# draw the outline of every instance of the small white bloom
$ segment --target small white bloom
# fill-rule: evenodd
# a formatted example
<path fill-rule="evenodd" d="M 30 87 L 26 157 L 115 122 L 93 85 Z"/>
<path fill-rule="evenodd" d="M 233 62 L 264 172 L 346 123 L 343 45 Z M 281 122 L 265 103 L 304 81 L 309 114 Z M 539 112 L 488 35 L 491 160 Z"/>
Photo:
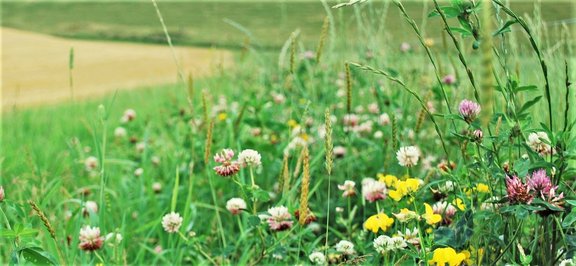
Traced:
<path fill-rule="evenodd" d="M 342 240 L 336 244 L 335 247 L 337 251 L 345 255 L 351 255 L 355 253 L 354 246 L 355 245 L 351 242 L 346 240 Z"/>
<path fill-rule="evenodd" d="M 420 154 L 420 152 L 418 148 L 414 146 L 408 146 L 406 147 L 401 147 L 396 154 L 397 155 L 397 159 L 400 165 L 406 167 L 411 167 L 417 165 Z"/>
<path fill-rule="evenodd" d="M 234 215 L 238 214 L 242 211 L 246 209 L 247 209 L 247 205 L 245 201 L 243 199 L 239 198 L 233 198 L 229 200 L 228 200 L 226 204 L 226 209 L 232 213 Z"/>
<path fill-rule="evenodd" d="M 162 189 L 162 184 L 159 182 L 155 182 L 152 184 L 152 188 L 155 193 L 159 193 Z"/>
<path fill-rule="evenodd" d="M 90 156 L 85 159 L 84 163 L 86 171 L 91 171 L 95 170 L 98 166 L 98 160 L 96 157 L 92 156 Z"/>
<path fill-rule="evenodd" d="M 136 112 L 132 109 L 126 109 L 121 119 L 121 122 L 124 123 L 129 122 L 135 119 L 136 117 Z"/>
<path fill-rule="evenodd" d="M 309 256 L 310 261 L 315 264 L 320 265 L 321 265 L 325 264 L 326 260 L 325 256 L 323 253 L 316 251 L 312 253 Z"/>
<path fill-rule="evenodd" d="M 141 168 L 137 168 L 134 172 L 134 174 L 136 177 L 140 177 L 144 172 L 145 171 Z"/>
<path fill-rule="evenodd" d="M 533 150 L 541 155 L 545 155 L 550 154 L 552 153 L 552 149 L 550 145 L 548 144 L 550 140 L 548 136 L 545 132 L 535 132 L 528 135 L 527 145 Z"/>
<path fill-rule="evenodd" d="M 383 136 L 383 132 L 381 131 L 376 131 L 373 136 L 375 139 L 381 139 Z"/>
<path fill-rule="evenodd" d="M 98 206 L 96 202 L 92 201 L 86 201 L 84 205 L 84 207 L 82 211 L 85 215 L 88 215 L 90 213 L 97 213 L 98 211 Z"/>
<path fill-rule="evenodd" d="M 125 128 L 121 127 L 117 127 L 114 131 L 114 136 L 118 138 L 124 138 L 127 134 L 127 132 Z"/>
<path fill-rule="evenodd" d="M 141 143 L 137 143 L 135 148 L 138 153 L 142 153 L 145 149 L 146 148 L 146 144 L 143 142 L 139 142 Z"/>
<path fill-rule="evenodd" d="M 576 262 L 574 262 L 572 258 L 570 259 L 566 259 L 561 261 L 559 265 L 560 266 L 576 266 Z"/>
<path fill-rule="evenodd" d="M 261 165 L 261 156 L 257 151 L 250 149 L 244 149 L 238 156 L 238 162 L 242 165 L 246 166 L 257 167 Z"/>
<path fill-rule="evenodd" d="M 170 213 L 165 215 L 162 219 L 162 225 L 165 231 L 169 233 L 173 233 L 177 232 L 182 224 L 183 220 L 183 219 L 178 213 L 172 212 Z"/>
<path fill-rule="evenodd" d="M 388 114 L 386 113 L 384 113 L 379 116 L 378 123 L 382 126 L 384 126 L 390 124 L 390 118 Z"/>

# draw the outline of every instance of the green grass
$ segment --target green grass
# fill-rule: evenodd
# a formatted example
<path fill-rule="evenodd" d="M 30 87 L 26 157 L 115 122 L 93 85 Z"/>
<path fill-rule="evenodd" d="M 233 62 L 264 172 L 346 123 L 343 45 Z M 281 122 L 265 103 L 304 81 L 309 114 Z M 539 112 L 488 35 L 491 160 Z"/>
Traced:
<path fill-rule="evenodd" d="M 180 2 L 160 1 L 159 6 L 164 16 L 174 43 L 180 45 L 212 46 L 236 48 L 245 45 L 246 34 L 224 20 L 232 20 L 248 30 L 254 36 L 250 44 L 262 47 L 280 47 L 294 30 L 301 29 L 301 39 L 309 49 L 313 49 L 326 13 L 320 1 L 247 1 L 216 2 L 206 1 L 184 1 Z M 11 27 L 61 36 L 77 38 L 165 43 L 163 32 L 150 2 L 117 2 L 107 3 L 85 2 L 41 2 L 2 2 L 2 26 Z M 377 33 L 380 41 L 393 41 L 396 45 L 403 41 L 416 41 L 410 30 L 392 6 L 387 13 L 384 30 Z M 358 39 L 360 33 L 363 39 L 365 33 L 356 31 L 358 22 L 354 15 L 354 10 L 350 9 L 333 10 L 339 27 L 347 29 L 340 38 L 343 43 Z M 545 21 L 557 21 L 571 18 L 572 3 L 565 1 L 543 1 L 541 19 Z M 364 19 L 363 25 L 378 25 L 380 21 L 378 16 L 369 16 L 383 11 L 386 5 L 379 3 L 362 5 L 359 11 Z M 405 5 L 410 15 L 420 23 L 425 7 L 422 3 L 407 1 Z M 521 14 L 533 15 L 535 6 L 532 2 L 512 1 L 512 7 Z M 440 21 L 435 20 L 427 22 L 426 28 L 427 36 L 438 39 L 440 35 Z M 432 9 L 432 4 L 428 4 L 427 10 Z M 550 27 L 551 35 L 556 27 Z"/>
<path fill-rule="evenodd" d="M 395 41 L 377 42 L 363 35 L 374 30 L 369 26 L 350 43 L 339 30 L 334 38 L 346 51 L 326 48 L 320 63 L 295 56 L 294 73 L 288 71 L 289 51 L 282 68 L 278 68 L 279 48 L 263 51 L 257 47 L 237 56 L 235 68 L 195 82 L 190 106 L 185 83 L 157 86 L 75 103 L 13 110 L 2 114 L 2 145 L 0 183 L 6 191 L 6 200 L 0 204 L 11 226 L 29 229 L 16 241 L 9 234 L 19 230 L 8 230 L 0 212 L 0 264 L 8 264 L 12 251 L 29 246 L 38 246 L 57 258 L 59 245 L 66 264 L 97 264 L 102 257 L 105 264 L 123 264 L 125 253 L 127 264 L 210 264 L 212 260 L 225 264 L 248 264 L 256 261 L 264 248 L 267 252 L 261 264 L 287 264 L 308 263 L 308 254 L 324 248 L 327 203 L 331 204 L 327 253 L 348 259 L 335 251 L 334 245 L 344 238 L 354 242 L 358 254 L 365 264 L 385 264 L 403 259 L 406 264 L 415 264 L 415 258 L 432 259 L 413 248 L 382 256 L 375 253 L 372 242 L 376 235 L 361 229 L 365 220 L 379 210 L 391 217 L 405 207 L 423 214 L 425 202 L 433 205 L 439 196 L 430 191 L 447 181 L 455 182 L 456 190 L 443 196 L 447 203 L 459 198 L 467 205 L 467 211 L 456 211 L 452 224 L 433 227 L 422 221 L 403 224 L 396 220 L 392 229 L 378 234 L 391 235 L 406 228 L 421 227 L 423 245 L 431 250 L 448 245 L 460 251 L 484 248 L 484 262 L 517 263 L 521 260 L 517 242 L 540 263 L 547 257 L 537 235 L 562 232 L 555 244 L 568 249 L 576 235 L 572 226 L 551 225 L 556 217 L 560 224 L 570 222 L 569 211 L 546 217 L 528 212 L 538 204 L 520 206 L 506 202 L 503 165 L 507 163 L 522 179 L 530 169 L 560 167 L 560 155 L 574 156 L 574 132 L 562 132 L 564 121 L 564 60 L 574 59 L 570 41 L 542 34 L 543 55 L 548 65 L 553 99 L 554 141 L 562 151 L 554 156 L 551 165 L 547 157 L 539 157 L 523 144 L 531 131 L 544 131 L 548 115 L 546 102 L 542 98 L 519 122 L 512 118 L 518 106 L 544 93 L 542 71 L 523 34 L 503 42 L 510 54 L 501 52 L 500 62 L 495 62 L 495 75 L 505 83 L 519 80 L 520 85 L 536 85 L 536 91 L 513 93 L 517 100 L 505 101 L 499 92 L 495 92 L 494 110 L 481 110 L 493 117 L 494 138 L 490 138 L 484 125 L 477 122 L 469 125 L 457 117 L 448 115 L 428 58 L 414 41 L 412 53 L 400 53 Z M 211 169 L 217 164 L 210 158 L 223 148 L 254 149 L 261 153 L 263 165 L 256 173 L 256 182 L 263 191 L 272 193 L 270 201 L 260 193 L 257 212 L 264 213 L 269 207 L 284 205 L 293 213 L 299 206 L 301 174 L 292 176 L 290 191 L 283 195 L 273 187 L 280 177 L 285 149 L 294 138 L 289 120 L 305 125 L 310 118 L 310 125 L 304 126 L 307 135 L 317 140 L 309 146 L 311 179 L 309 207 L 317 215 L 320 231 L 296 225 L 292 231 L 273 233 L 249 211 L 235 217 L 225 210 L 226 200 L 252 192 L 247 168 L 232 178 L 219 177 Z M 361 62 L 389 72 L 434 105 L 439 128 L 446 140 L 450 159 L 457 166 L 453 171 L 444 172 L 435 167 L 445 158 L 431 120 L 423 116 L 421 132 L 410 138 L 410 131 L 415 129 L 421 109 L 417 101 L 400 86 L 381 76 L 351 67 L 351 104 L 353 109 L 378 103 L 379 114 L 362 113 L 361 120 L 374 122 L 372 133 L 346 133 L 342 121 L 347 112 L 342 76 L 345 62 Z M 391 174 L 401 177 L 407 173 L 424 181 L 411 204 L 406 197 L 398 202 L 386 199 L 378 204 L 364 201 L 360 192 L 363 177 L 376 177 L 378 173 Z M 446 87 L 450 106 L 455 110 L 461 99 L 472 99 L 472 90 L 452 44 L 439 42 L 431 48 L 441 75 L 455 73 L 458 83 Z M 80 228 L 87 224 L 100 227 L 103 234 L 118 230 L 125 238 L 118 248 L 105 247 L 96 254 L 83 252 L 77 247 Z M 326 108 L 335 116 L 333 145 L 347 148 L 346 156 L 335 160 L 331 178 L 324 169 L 324 141 L 320 134 Z M 416 145 L 424 152 L 417 166 L 409 169 L 397 164 L 393 138 L 402 146 Z M 163 231 L 159 221 L 172 208 L 184 216 L 184 224 L 180 230 L 189 240 Z M 472 40 L 464 39 L 463 52 L 477 81 L 482 73 L 482 54 L 472 48 Z M 51 239 L 39 218 L 32 216 L 27 200 L 36 201 L 56 230 L 56 245 Z M 567 169 L 558 188 L 569 199 L 575 199 L 574 168 Z M 161 3 L 166 21 L 186 21 L 185 11 L 176 9 L 179 3 Z M 83 161 L 89 156 L 97 156 L 105 167 L 105 185 L 102 189 L 99 171 L 86 171 Z M 336 188 L 346 180 L 355 180 L 359 195 L 347 201 Z M 204 161 L 207 124 L 204 114 L 215 121 L 208 164 Z M 296 54 L 316 45 L 321 25 L 310 27 L 310 44 L 297 42 Z M 459 135 L 478 127 L 484 130 L 484 139 L 479 145 Z M 483 210 L 480 205 L 493 195 L 505 203 L 498 211 Z M 82 202 L 87 200 L 98 202 L 101 211 L 85 216 L 81 214 Z M 381 112 L 397 116 L 396 128 L 376 123 Z M 69 3 L 61 6 L 59 19 L 81 20 L 81 15 L 72 13 L 66 18 L 66 8 L 83 6 Z M 123 125 L 119 118 L 128 107 L 137 111 L 135 121 Z M 492 193 L 485 195 L 465 192 L 479 183 L 487 183 Z M 146 21 L 130 22 L 147 29 L 158 22 L 151 9 Z M 291 175 L 298 167 L 299 151 L 291 151 L 288 164 Z M 439 32 L 439 18 L 427 20 L 428 32 Z M 448 234 L 473 230 L 464 243 Z M 117 126 L 127 128 L 127 138 L 116 138 L 113 134 Z M 274 103 L 270 92 L 285 94 L 286 103 Z M 413 33 L 403 20 L 398 20 L 407 37 L 413 40 Z M 40 11 L 31 6 L 51 3 L 15 4 L 11 7 L 30 5 L 30 15 Z M 377 57 L 370 59 L 364 55 L 367 48 L 373 48 Z M 424 159 L 433 155 L 432 169 L 426 169 Z M 155 181 L 163 185 L 156 195 L 151 188 Z M 407 5 L 409 12 L 418 18 L 422 12 Z M 221 96 L 227 100 L 223 107 L 214 109 Z M 137 143 L 147 143 L 144 152 L 136 151 Z M 133 174 L 138 167 L 145 171 L 139 178 Z M 388 13 L 398 16 L 398 11 L 392 4 Z M 106 14 L 121 21 L 120 12 Z M 570 121 L 576 117 L 571 99 Z M 507 116 L 497 127 L 496 116 Z M 164 250 L 159 255 L 152 251 L 158 245 Z M 382 131 L 383 139 L 375 138 L 374 131 Z M 357 23 L 345 19 L 352 31 Z M 253 135 L 253 128 L 261 128 L 261 135 Z M 334 207 L 344 208 L 343 213 L 335 213 Z M 153 157 L 160 157 L 159 165 L 153 164 Z M 126 4 L 116 3 L 106 7 L 121 7 Z M 222 222 L 221 229 L 215 210 L 219 212 Z M 29 24 L 45 25 L 51 24 L 44 21 Z M 209 179 L 213 181 L 215 189 L 211 192 Z M 281 262 L 271 255 L 283 255 Z M 88 22 L 93 14 L 83 14 Z M 222 233 L 228 242 L 222 245 Z M 354 216 L 349 208 L 357 208 Z M 384 38 L 396 38 L 391 33 Z M 218 118 L 224 112 L 226 119 Z"/>

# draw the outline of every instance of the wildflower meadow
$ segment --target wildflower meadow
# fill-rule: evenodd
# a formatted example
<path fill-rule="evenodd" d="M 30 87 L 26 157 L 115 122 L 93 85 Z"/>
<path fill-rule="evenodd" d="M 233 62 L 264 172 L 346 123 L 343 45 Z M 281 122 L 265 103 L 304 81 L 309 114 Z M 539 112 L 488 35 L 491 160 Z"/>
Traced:
<path fill-rule="evenodd" d="M 244 26 L 242 21 L 225 20 L 227 27 L 243 37 L 232 40 L 233 65 L 215 64 L 203 66 L 213 72 L 208 76 L 182 70 L 180 57 L 172 54 L 176 69 L 173 82 L 166 84 L 41 106 L 21 108 L 3 106 L 0 166 L 0 265 L 342 265 L 576 265 L 576 122 L 574 82 L 576 71 L 574 13 L 570 19 L 555 19 L 561 13 L 546 11 L 562 5 L 562 9 L 576 8 L 573 2 L 526 1 L 522 7 L 514 1 L 497 0 L 403 1 L 350 0 L 337 2 L 317 1 L 315 12 L 306 11 L 306 18 L 317 17 L 316 23 L 291 18 L 290 31 L 279 30 L 276 23 L 260 23 L 267 31 Z M 179 18 L 166 1 L 137 2 L 150 12 L 146 20 L 160 32 L 153 39 L 136 36 L 145 31 L 125 26 L 123 32 L 65 37 L 114 38 L 123 41 L 157 42 L 173 50 L 178 45 L 200 45 L 181 28 L 202 27 L 196 24 L 175 27 Z M 74 93 L 74 55 L 81 59 L 82 49 L 70 53 L 63 75 Z M 21 20 L 15 19 L 19 6 L 6 4 L 6 26 L 18 26 Z M 282 12 L 311 3 L 284 1 Z M 69 30 L 101 29 L 87 22 Z M 274 15 L 255 11 L 247 20 L 251 20 Z M 264 36 L 283 33 L 281 41 Z M 227 42 L 224 36 L 204 36 Z"/>

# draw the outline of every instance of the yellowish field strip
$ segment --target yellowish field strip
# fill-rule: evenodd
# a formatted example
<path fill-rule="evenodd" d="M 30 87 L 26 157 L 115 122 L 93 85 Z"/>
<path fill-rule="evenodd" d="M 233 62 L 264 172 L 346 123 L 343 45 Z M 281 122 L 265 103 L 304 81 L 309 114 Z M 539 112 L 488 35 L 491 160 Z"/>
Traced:
<path fill-rule="evenodd" d="M 1 77 L 2 103 L 2 110 L 8 110 L 13 108 L 55 103 L 69 100 L 73 98 L 77 100 L 112 92 L 118 89 L 130 89 L 145 86 L 176 82 L 178 72 L 169 46 L 95 41 L 73 40 L 1 27 L 2 55 L 2 73 Z M 229 66 L 233 59 L 229 51 L 205 48 L 176 47 L 175 51 L 184 73 L 191 73 L 195 76 L 205 75 L 219 68 Z M 73 91 L 70 89 L 68 64 L 69 60 L 69 50 L 74 48 Z"/>

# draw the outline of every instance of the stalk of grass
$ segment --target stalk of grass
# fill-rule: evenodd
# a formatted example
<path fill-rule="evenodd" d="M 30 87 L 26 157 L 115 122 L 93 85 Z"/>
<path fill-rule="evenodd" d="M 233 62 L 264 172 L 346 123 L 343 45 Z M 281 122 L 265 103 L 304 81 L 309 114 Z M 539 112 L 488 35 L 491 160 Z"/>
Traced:
<path fill-rule="evenodd" d="M 59 244 L 58 244 L 54 228 L 44 213 L 38 206 L 34 201 L 30 200 L 27 202 L 29 203 L 36 214 L 41 220 L 48 231 L 50 235 L 53 240 L 57 250 L 58 256 L 62 265 L 66 265 L 62 251 Z"/>
<path fill-rule="evenodd" d="M 303 170 L 301 188 L 300 198 L 299 215 L 299 224 L 304 225 L 308 217 L 308 199 L 310 180 L 310 159 L 308 147 L 304 145 L 303 152 Z"/>
<path fill-rule="evenodd" d="M 69 60 L 68 64 L 69 76 L 69 82 L 70 96 L 72 101 L 74 101 L 74 87 L 73 78 L 74 60 L 74 49 L 72 46 L 69 51 Z"/>
<path fill-rule="evenodd" d="M 330 212 L 331 208 L 330 204 L 331 188 L 331 182 L 333 162 L 333 152 L 332 129 L 332 124 L 330 114 L 330 110 L 327 108 L 325 112 L 325 150 L 326 170 L 328 174 L 327 200 L 326 221 L 325 243 L 325 247 L 328 248 L 329 223 L 330 219 Z"/>
<path fill-rule="evenodd" d="M 471 84 L 474 90 L 474 96 L 476 101 L 480 101 L 480 99 L 477 88 L 472 71 L 471 71 L 463 54 L 460 43 L 452 31 L 447 21 L 446 17 L 444 13 L 440 8 L 436 0 L 434 0 L 434 5 L 436 10 L 440 15 L 444 24 L 446 31 L 451 38 L 458 52 L 459 58 L 465 69 Z M 487 40 L 484 40 L 483 43 L 487 42 Z"/>
<path fill-rule="evenodd" d="M 316 56 L 316 60 L 317 64 L 319 64 L 324 49 L 325 43 L 326 40 L 328 36 L 330 23 L 329 16 L 325 17 L 323 22 L 319 43 L 317 49 Z"/>
<path fill-rule="evenodd" d="M 202 101 L 203 117 L 204 123 L 206 126 L 209 122 L 207 101 L 207 93 L 208 92 L 204 91 L 202 93 Z"/>
<path fill-rule="evenodd" d="M 217 207 L 218 205 L 217 200 L 216 193 L 213 182 L 213 174 L 209 173 L 208 170 L 209 169 L 208 165 L 210 153 L 213 134 L 214 120 L 211 120 L 207 131 L 207 135 L 205 145 L 205 152 L 204 159 L 205 165 L 204 169 L 205 173 L 208 177 L 213 203 L 219 230 L 220 231 L 222 246 L 223 250 L 227 246 L 226 241 L 225 235 L 222 222 L 219 211 Z"/>
<path fill-rule="evenodd" d="M 292 34 L 290 46 L 290 59 L 289 70 L 292 75 L 294 73 L 295 65 L 296 48 L 297 42 L 297 37 L 299 36 L 293 33 Z"/>
<path fill-rule="evenodd" d="M 488 0 L 484 0 L 485 5 L 482 10 L 482 32 L 483 32 L 481 45 L 482 59 L 482 76 L 481 87 L 482 91 L 481 104 L 485 112 L 482 112 L 481 117 L 483 123 L 488 129 L 491 116 L 491 112 L 493 108 L 493 77 L 492 50 L 493 50 L 492 43 L 492 33 L 491 12 L 492 10 Z M 476 95 L 477 93 L 476 88 L 474 87 Z M 470 72 L 469 77 L 472 77 Z M 463 64 L 466 62 L 462 60 Z"/>
<path fill-rule="evenodd" d="M 153 5 L 160 22 L 167 42 L 170 48 L 174 62 L 175 62 L 178 72 L 178 76 L 181 81 L 184 81 L 184 75 L 182 71 L 182 68 L 176 54 L 175 50 L 173 46 L 172 41 L 165 23 L 162 15 L 156 2 L 156 0 L 152 0 Z"/>
<path fill-rule="evenodd" d="M 366 70 L 376 74 L 382 75 L 388 79 L 398 84 L 409 93 L 414 96 L 428 115 L 433 123 L 437 134 L 441 141 L 442 146 L 446 156 L 446 158 L 449 162 L 449 154 L 443 137 L 439 127 L 433 115 L 429 110 L 427 106 L 416 92 L 411 89 L 400 79 L 393 76 L 389 73 L 385 71 L 378 69 L 373 68 L 373 67 L 356 63 L 349 63 L 363 70 Z"/>
<path fill-rule="evenodd" d="M 551 100 L 550 86 L 549 81 L 548 72 L 548 68 L 541 54 L 541 51 L 534 38 L 532 32 L 530 28 L 522 18 L 517 15 L 510 9 L 508 7 L 498 0 L 491 0 L 496 4 L 501 7 L 504 12 L 510 16 L 515 19 L 527 34 L 531 47 L 535 52 L 538 58 L 540 65 L 545 81 L 545 95 L 547 100 L 549 120 L 549 126 L 550 130 L 553 130 L 553 120 Z"/>
<path fill-rule="evenodd" d="M 569 121 L 570 98 L 570 89 L 571 83 L 569 79 L 570 78 L 569 73 L 569 66 L 567 61 L 565 60 L 565 100 L 564 121 L 564 126 L 563 131 L 567 133 L 568 126 L 570 122 Z"/>
<path fill-rule="evenodd" d="M 430 48 L 426 45 L 423 37 L 416 23 L 407 13 L 403 5 L 399 1 L 395 0 L 393 2 L 397 5 L 406 21 L 408 22 L 415 32 L 418 38 L 420 43 L 425 50 L 430 61 L 434 69 L 435 76 L 438 83 L 441 89 L 444 100 L 448 110 L 448 114 L 452 114 L 452 110 L 449 99 L 440 76 L 438 67 L 437 66 L 436 61 L 432 55 Z M 456 127 L 454 121 L 452 121 L 452 125 L 454 130 L 456 130 Z"/>
<path fill-rule="evenodd" d="M 282 183 L 282 194 L 284 198 L 290 189 L 290 180 L 289 167 L 288 163 L 289 155 L 287 154 L 285 154 L 283 160 L 283 165 L 281 177 Z"/>
<path fill-rule="evenodd" d="M 100 226 L 103 226 L 104 217 L 103 213 L 106 208 L 102 208 L 104 205 L 104 200 L 106 176 L 105 167 L 106 146 L 107 132 L 107 121 L 106 116 L 107 118 L 106 111 L 104 105 L 98 105 L 98 112 L 100 120 L 102 127 L 102 134 L 100 156 L 100 185 L 99 206 L 101 206 L 99 215 L 100 221 Z"/>
<path fill-rule="evenodd" d="M 346 106 L 347 114 L 351 114 L 352 97 L 351 82 L 352 84 L 351 78 L 350 67 L 348 63 L 345 63 L 346 86 Z"/>
<path fill-rule="evenodd" d="M 399 141 L 398 140 L 398 128 L 397 121 L 395 113 L 392 113 L 391 121 L 392 137 L 392 146 L 395 152 L 399 148 L 398 145 Z"/>

